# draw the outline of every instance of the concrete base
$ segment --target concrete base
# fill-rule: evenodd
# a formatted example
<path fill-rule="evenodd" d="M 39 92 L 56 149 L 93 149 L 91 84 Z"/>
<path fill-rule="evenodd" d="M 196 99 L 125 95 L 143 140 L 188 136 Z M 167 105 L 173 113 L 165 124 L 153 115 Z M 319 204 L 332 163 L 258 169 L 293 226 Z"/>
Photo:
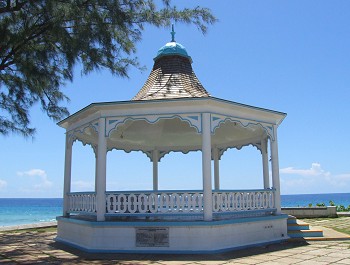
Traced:
<path fill-rule="evenodd" d="M 325 207 L 288 207 L 282 208 L 282 212 L 286 214 L 294 216 L 298 218 L 310 218 L 331 217 L 337 217 L 336 206 L 327 206 Z"/>
<path fill-rule="evenodd" d="M 264 244 L 285 240 L 288 238 L 287 233 L 287 215 L 279 215 L 275 216 L 270 216 L 251 218 L 245 218 L 206 222 L 207 221 L 169 222 L 162 221 L 144 222 L 124 222 L 120 221 L 112 222 L 103 222 L 87 221 L 70 218 L 58 217 L 58 230 L 56 240 L 88 252 L 117 253 L 212 253 L 221 252 L 237 248 L 243 248 L 249 246 Z M 166 242 L 154 246 L 150 245 L 144 246 L 140 246 L 140 242 L 146 242 L 137 234 L 141 230 L 163 230 L 165 231 Z M 154 236 L 151 231 L 150 237 Z"/>

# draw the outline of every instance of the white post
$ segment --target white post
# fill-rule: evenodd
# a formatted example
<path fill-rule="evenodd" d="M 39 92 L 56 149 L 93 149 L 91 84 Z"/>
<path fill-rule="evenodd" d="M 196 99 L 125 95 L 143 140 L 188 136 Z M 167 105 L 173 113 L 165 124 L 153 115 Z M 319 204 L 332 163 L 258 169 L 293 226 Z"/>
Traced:
<path fill-rule="evenodd" d="M 98 151 L 96 148 L 95 157 L 95 190 L 94 190 L 96 194 L 97 190 L 97 185 L 98 173 L 97 168 L 98 170 L 98 157 L 97 159 L 98 155 Z"/>
<path fill-rule="evenodd" d="M 214 184 L 215 190 L 219 190 L 220 189 L 220 185 L 219 168 L 219 155 L 218 148 L 214 148 L 213 150 L 214 162 Z"/>
<path fill-rule="evenodd" d="M 106 190 L 106 158 L 107 150 L 105 134 L 105 118 L 99 118 L 98 140 L 97 161 L 97 171 L 96 194 L 96 203 L 97 217 L 97 221 L 105 221 L 106 205 L 106 198 L 105 194 Z"/>
<path fill-rule="evenodd" d="M 274 140 L 270 138 L 271 151 L 271 155 L 272 173 L 272 177 L 273 187 L 275 190 L 275 207 L 277 210 L 277 214 L 281 214 L 281 207 L 280 188 L 279 167 L 278 153 L 277 134 L 277 126 L 274 126 Z"/>
<path fill-rule="evenodd" d="M 265 138 L 264 137 L 261 141 L 262 162 L 263 166 L 263 175 L 264 189 L 266 189 L 270 188 L 269 173 L 268 156 L 267 139 Z"/>
<path fill-rule="evenodd" d="M 211 221 L 213 213 L 212 212 L 212 194 L 211 171 L 211 138 L 210 117 L 210 113 L 203 113 L 202 116 L 202 163 L 203 185 L 203 199 L 204 221 Z"/>
<path fill-rule="evenodd" d="M 158 191 L 158 165 L 159 155 L 159 151 L 155 149 L 152 153 L 153 169 L 153 189 L 154 191 Z"/>
<path fill-rule="evenodd" d="M 69 217 L 69 199 L 68 194 L 70 193 L 71 189 L 71 175 L 72 155 L 72 144 L 74 144 L 69 141 L 69 136 L 67 132 L 66 135 L 65 154 L 65 160 L 64 179 L 63 198 L 63 216 Z"/>

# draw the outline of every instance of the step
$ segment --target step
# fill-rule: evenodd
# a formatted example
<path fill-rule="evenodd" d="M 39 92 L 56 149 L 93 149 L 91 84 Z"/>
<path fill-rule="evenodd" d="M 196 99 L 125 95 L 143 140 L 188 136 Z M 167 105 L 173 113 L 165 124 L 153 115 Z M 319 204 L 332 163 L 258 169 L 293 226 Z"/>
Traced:
<path fill-rule="evenodd" d="M 293 216 L 289 215 L 287 220 L 287 224 L 296 224 L 297 222 L 297 218 Z"/>
<path fill-rule="evenodd" d="M 288 231 L 288 236 L 291 238 L 297 238 L 314 237 L 323 237 L 323 231 L 321 230 L 301 230 L 299 231 Z"/>
<path fill-rule="evenodd" d="M 298 223 L 294 224 L 287 224 L 287 230 L 290 231 L 306 230 L 309 230 L 309 224 L 305 223 L 301 224 L 302 223 Z"/>
<path fill-rule="evenodd" d="M 287 224 L 289 225 L 290 224 L 307 225 L 309 224 L 305 222 L 298 219 L 293 216 L 289 216 L 287 220 Z"/>

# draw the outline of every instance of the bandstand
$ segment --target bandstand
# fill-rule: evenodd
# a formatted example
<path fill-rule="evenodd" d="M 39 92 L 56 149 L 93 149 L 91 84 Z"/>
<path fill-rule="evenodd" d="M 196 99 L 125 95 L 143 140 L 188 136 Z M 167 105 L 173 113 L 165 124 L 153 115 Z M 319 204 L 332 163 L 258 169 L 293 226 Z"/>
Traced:
<path fill-rule="evenodd" d="M 281 213 L 279 171 L 277 137 L 277 129 L 285 117 L 285 113 L 246 105 L 213 97 L 206 91 L 192 70 L 192 60 L 183 46 L 174 40 L 174 31 L 172 40 L 160 49 L 154 59 L 154 66 L 145 84 L 132 100 L 115 102 L 93 103 L 58 123 L 58 125 L 66 129 L 64 184 L 64 199 L 63 216 L 57 217 L 58 229 L 56 240 L 89 252 L 142 253 L 211 253 L 249 246 L 281 241 L 287 238 L 287 216 Z M 106 158 L 107 152 L 115 149 L 127 152 L 142 151 L 153 162 L 153 189 L 146 191 L 106 191 Z M 263 188 L 256 190 L 228 190 L 220 186 L 219 161 L 226 150 L 232 148 L 240 149 L 249 145 L 255 146 L 261 152 Z M 193 151 L 202 151 L 202 190 L 188 190 L 184 185 L 183 190 L 158 190 L 158 164 L 164 156 L 173 151 L 186 154 Z M 71 192 L 71 179 L 72 149 L 74 141 L 80 141 L 91 146 L 95 154 L 96 164 L 95 192 Z M 212 165 L 214 174 L 212 179 Z"/>

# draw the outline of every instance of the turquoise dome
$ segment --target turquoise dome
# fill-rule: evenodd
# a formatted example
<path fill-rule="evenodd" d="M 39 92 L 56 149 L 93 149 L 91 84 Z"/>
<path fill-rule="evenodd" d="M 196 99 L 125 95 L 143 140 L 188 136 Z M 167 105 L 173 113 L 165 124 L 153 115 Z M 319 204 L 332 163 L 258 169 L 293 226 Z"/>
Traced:
<path fill-rule="evenodd" d="M 164 56 L 172 55 L 176 55 L 181 56 L 187 58 L 192 62 L 192 60 L 190 56 L 188 54 L 184 46 L 179 43 L 175 42 L 168 42 L 168 43 L 159 49 L 155 58 L 153 59 L 156 60 Z"/>

